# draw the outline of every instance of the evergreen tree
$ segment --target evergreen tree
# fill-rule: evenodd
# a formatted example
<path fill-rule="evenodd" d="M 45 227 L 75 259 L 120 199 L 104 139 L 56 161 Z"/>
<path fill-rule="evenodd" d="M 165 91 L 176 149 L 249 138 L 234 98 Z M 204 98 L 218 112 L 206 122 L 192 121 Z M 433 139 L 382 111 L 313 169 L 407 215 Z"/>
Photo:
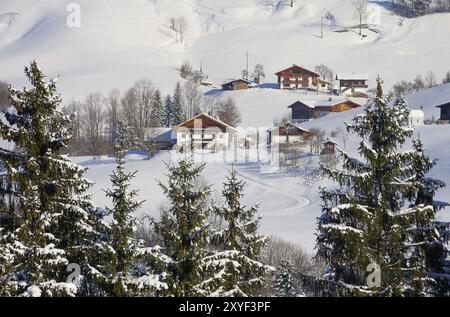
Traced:
<path fill-rule="evenodd" d="M 447 84 L 450 83 L 450 70 L 448 71 L 447 72 L 443 80 L 443 84 Z"/>
<path fill-rule="evenodd" d="M 98 219 L 96 211 L 85 192 L 90 185 L 83 177 L 85 170 L 72 162 L 62 154 L 70 140 L 70 120 L 59 111 L 61 102 L 54 80 L 46 81 L 35 61 L 25 68 L 25 73 L 31 84 L 31 89 L 17 90 L 10 88 L 11 109 L 5 112 L 5 121 L 0 121 L 0 130 L 3 138 L 16 146 L 14 151 L 2 149 L 0 156 L 7 169 L 7 177 L 13 188 L 12 196 L 16 206 L 20 206 L 12 215 L 12 228 L 3 234 L 2 241 L 7 243 L 7 257 L 13 258 L 13 271 L 7 271 L 9 289 L 5 290 L 11 295 L 42 296 L 75 295 L 79 290 L 71 283 L 66 283 L 66 265 L 74 260 L 81 265 L 85 265 L 89 257 L 91 244 L 95 239 L 95 231 L 92 226 Z"/>
<path fill-rule="evenodd" d="M 397 99 L 392 107 L 388 106 L 389 100 L 383 99 L 382 82 L 378 79 L 377 96 L 366 106 L 365 115 L 356 117 L 353 124 L 348 126 L 348 130 L 355 133 L 362 139 L 359 149 L 359 153 L 363 160 L 352 158 L 342 151 L 343 171 L 322 167 L 323 173 L 338 183 L 339 187 L 333 190 L 322 190 L 323 214 L 319 220 L 319 234 L 317 240 L 318 256 L 326 260 L 330 268 L 328 277 L 349 286 L 353 295 L 380 295 L 384 296 L 418 294 L 423 290 L 425 254 L 417 251 L 410 253 L 411 249 L 415 249 L 414 243 L 423 246 L 429 237 L 415 234 L 422 227 L 429 227 L 434 217 L 435 208 L 430 195 L 428 202 L 412 199 L 421 196 L 419 188 L 433 188 L 425 184 L 424 172 L 431 168 L 430 163 L 424 156 L 418 142 L 414 150 L 402 152 L 398 150 L 412 134 L 412 130 L 404 127 L 404 123 L 408 115 L 408 108 L 403 99 Z M 369 288 L 366 279 L 366 272 L 369 264 L 377 264 L 381 270 L 381 288 Z"/>
<path fill-rule="evenodd" d="M 176 85 L 172 101 L 172 110 L 173 118 L 172 116 L 173 121 L 171 122 L 175 125 L 178 125 L 182 123 L 186 120 L 184 110 L 185 109 L 184 98 L 182 87 L 179 81 Z"/>
<path fill-rule="evenodd" d="M 278 269 L 275 273 L 273 278 L 274 288 L 276 292 L 276 296 L 281 297 L 297 297 L 300 295 L 298 291 L 298 286 L 295 279 L 295 269 L 289 261 L 285 259 L 282 259 L 280 265 Z"/>
<path fill-rule="evenodd" d="M 207 221 L 210 211 L 207 201 L 210 194 L 210 187 L 198 183 L 204 165 L 198 165 L 182 159 L 176 166 L 168 166 L 169 172 L 167 185 L 159 183 L 170 203 L 170 207 L 162 211 L 160 221 L 155 224 L 155 230 L 162 243 L 165 253 L 171 260 L 166 262 L 165 271 L 167 275 L 168 290 L 163 290 L 159 295 L 178 296 L 201 296 L 208 295 L 203 285 L 205 277 L 204 258 L 209 255 L 207 245 L 210 234 L 209 225 Z"/>
<path fill-rule="evenodd" d="M 139 222 L 134 215 L 143 203 L 135 200 L 138 191 L 129 189 L 130 183 L 135 176 L 136 172 L 129 173 L 125 171 L 125 162 L 124 157 L 127 151 L 133 144 L 133 140 L 129 138 L 130 127 L 119 120 L 115 149 L 117 166 L 111 177 L 112 188 L 106 191 L 106 196 L 112 199 L 113 207 L 106 210 L 112 218 L 109 234 L 109 245 L 103 250 L 105 262 L 103 267 L 105 272 L 101 274 L 101 267 L 99 267 L 97 278 L 105 295 L 118 297 L 142 295 L 147 295 L 152 292 L 167 287 L 163 281 L 161 276 L 154 273 L 152 265 L 159 261 L 165 261 L 160 257 L 159 248 L 145 248 L 143 242 L 134 238 L 134 234 Z M 148 265 L 143 264 L 150 258 L 152 263 Z"/>
<path fill-rule="evenodd" d="M 165 100 L 165 106 L 164 104 L 165 112 L 165 126 L 167 127 L 171 127 L 173 123 L 173 116 L 174 118 L 173 111 L 173 107 L 172 98 L 168 95 Z"/>
<path fill-rule="evenodd" d="M 155 90 L 152 103 L 151 120 L 150 125 L 153 127 L 162 127 L 166 125 L 166 120 L 165 107 L 162 100 L 161 94 L 159 90 Z"/>
<path fill-rule="evenodd" d="M 410 191 L 405 196 L 408 201 L 412 202 L 402 214 L 406 228 L 404 238 L 404 253 L 409 255 L 404 263 L 403 270 L 411 281 L 412 287 L 406 290 L 412 295 L 426 295 L 440 292 L 440 284 L 450 285 L 450 274 L 445 274 L 446 256 L 450 254 L 447 246 L 450 236 L 450 223 L 440 222 L 435 221 L 436 212 L 450 206 L 446 203 L 434 200 L 437 191 L 447 186 L 444 182 L 426 176 L 438 161 L 431 159 L 425 155 L 422 140 L 413 140 L 414 150 L 410 154 L 409 162 L 405 172 Z M 430 281 L 429 277 L 435 279 Z"/>
<path fill-rule="evenodd" d="M 245 184 L 242 180 L 238 180 L 236 171 L 232 170 L 227 182 L 224 186 L 222 194 L 226 202 L 225 206 L 218 208 L 214 208 L 216 214 L 225 222 L 225 227 L 218 235 L 218 242 L 219 250 L 208 257 L 206 263 L 208 268 L 212 269 L 214 278 L 211 279 L 210 285 L 214 295 L 225 296 L 249 296 L 261 286 L 270 267 L 261 262 L 261 250 L 266 242 L 266 237 L 258 235 L 258 231 L 260 218 L 256 216 L 257 210 L 256 206 L 249 208 L 241 204 L 241 200 L 244 194 L 244 188 Z"/>

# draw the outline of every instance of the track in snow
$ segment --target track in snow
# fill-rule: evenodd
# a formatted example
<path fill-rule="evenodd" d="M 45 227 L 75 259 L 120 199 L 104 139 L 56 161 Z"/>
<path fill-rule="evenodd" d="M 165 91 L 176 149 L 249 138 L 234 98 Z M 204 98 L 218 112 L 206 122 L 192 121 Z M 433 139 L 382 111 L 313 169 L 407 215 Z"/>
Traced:
<path fill-rule="evenodd" d="M 297 201 L 295 205 L 280 209 L 266 212 L 262 215 L 266 216 L 285 216 L 294 215 L 302 212 L 303 208 L 311 204 L 311 201 L 305 197 L 292 195 L 287 192 L 279 190 L 259 180 L 257 180 L 244 174 L 237 169 L 236 168 L 237 175 L 246 180 L 252 183 L 269 190 L 269 191 L 274 192 L 281 196 L 286 197 L 295 201 Z"/>

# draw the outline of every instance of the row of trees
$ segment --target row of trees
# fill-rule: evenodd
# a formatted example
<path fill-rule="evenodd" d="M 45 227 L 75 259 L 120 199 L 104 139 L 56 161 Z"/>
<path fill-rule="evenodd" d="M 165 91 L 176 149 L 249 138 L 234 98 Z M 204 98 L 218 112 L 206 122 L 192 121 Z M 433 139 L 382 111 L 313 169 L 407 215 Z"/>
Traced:
<path fill-rule="evenodd" d="M 366 107 L 365 115 L 356 117 L 347 129 L 362 139 L 359 148 L 360 159 L 352 157 L 342 151 L 343 169 L 338 169 L 322 166 L 322 172 L 340 186 L 334 189 L 322 189 L 323 213 L 318 222 L 317 257 L 325 260 L 328 265 L 326 279 L 340 283 L 346 294 L 355 296 L 410 296 L 449 295 L 450 271 L 450 264 L 446 259 L 449 253 L 447 244 L 450 238 L 450 223 L 439 222 L 435 218 L 437 211 L 449 205 L 434 200 L 436 192 L 446 186 L 443 182 L 426 176 L 436 162 L 425 155 L 424 146 L 420 139 L 413 140 L 413 149 L 406 151 L 400 150 L 412 135 L 412 130 L 402 126 L 403 119 L 408 115 L 408 107 L 403 99 L 397 97 L 393 107 L 389 107 L 390 101 L 383 96 L 381 80 L 378 80 L 377 95 Z"/>
<path fill-rule="evenodd" d="M 137 147 L 144 147 L 147 128 L 171 127 L 179 124 L 203 111 L 218 117 L 223 121 L 233 126 L 240 124 L 240 115 L 235 103 L 232 99 L 222 100 L 215 97 L 204 97 L 199 88 L 198 83 L 188 79 L 184 85 L 177 83 L 172 95 L 163 96 L 160 90 L 156 88 L 150 80 L 145 79 L 137 82 L 122 95 L 118 89 L 113 89 L 105 96 L 99 93 L 94 93 L 87 96 L 84 101 L 73 101 L 64 108 L 63 113 L 72 116 L 71 127 L 73 138 L 70 145 L 69 152 L 78 155 L 92 155 L 96 156 L 113 152 L 113 147 L 117 138 L 117 124 L 121 120 L 134 129 L 136 137 L 135 143 Z"/>
<path fill-rule="evenodd" d="M 391 94 L 396 97 L 405 96 L 412 93 L 437 86 L 441 84 L 445 84 L 450 83 L 450 69 L 441 81 L 439 81 L 436 75 L 433 71 L 429 71 L 425 76 L 419 75 L 412 81 L 406 81 L 404 80 L 397 83 L 393 86 Z"/>
<path fill-rule="evenodd" d="M 62 154 L 71 138 L 69 117 L 58 110 L 61 103 L 54 81 L 46 82 L 43 74 L 34 62 L 24 70 L 33 88 L 21 90 L 10 89 L 11 103 L 14 110 L 5 113 L 6 121 L 0 121 L 0 131 L 6 140 L 15 144 L 15 150 L 1 149 L 0 159 L 7 173 L 2 180 L 0 243 L 0 295 L 5 296 L 240 296 L 251 295 L 262 285 L 266 274 L 271 268 L 262 262 L 260 253 L 267 240 L 258 234 L 259 220 L 256 206 L 248 208 L 241 204 L 244 188 L 235 171 L 231 171 L 222 191 L 223 203 L 213 203 L 210 198 L 211 188 L 200 181 L 203 166 L 185 160 L 169 167 L 168 184 L 159 183 L 169 202 L 159 221 L 151 221 L 159 245 L 147 246 L 134 236 L 139 220 L 133 215 L 142 205 L 136 198 L 137 192 L 129 188 L 135 174 L 126 172 L 124 155 L 133 142 L 133 129 L 123 121 L 117 121 L 115 148 L 117 166 L 111 178 L 111 186 L 105 194 L 112 199 L 112 207 L 104 209 L 96 207 L 86 192 L 91 185 L 84 177 L 86 170 L 75 164 Z M 112 218 L 111 223 L 105 222 L 105 215 Z M 76 270 L 68 276 L 67 268 Z"/>

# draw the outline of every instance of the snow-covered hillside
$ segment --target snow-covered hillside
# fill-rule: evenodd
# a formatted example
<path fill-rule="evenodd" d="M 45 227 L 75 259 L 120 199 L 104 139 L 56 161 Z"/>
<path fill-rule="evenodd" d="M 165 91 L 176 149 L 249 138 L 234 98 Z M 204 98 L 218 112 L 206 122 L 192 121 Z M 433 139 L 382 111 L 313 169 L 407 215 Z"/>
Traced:
<path fill-rule="evenodd" d="M 309 1 L 297 0 L 293 9 L 286 5 L 276 6 L 279 1 L 261 0 L 185 0 L 181 1 L 165 0 L 104 0 L 100 1 L 78 0 L 81 10 L 81 28 L 69 28 L 66 23 L 68 1 L 17 0 L 0 2 L 0 15 L 13 12 L 19 14 L 12 19 L 10 14 L 2 19 L 0 38 L 0 79 L 8 80 L 15 84 L 23 84 L 22 67 L 32 59 L 37 59 L 47 73 L 61 75 L 61 87 L 66 99 L 84 96 L 87 92 L 108 90 L 113 87 L 126 88 L 133 82 L 143 77 L 149 77 L 165 92 L 171 91 L 178 78 L 177 69 L 184 59 L 197 66 L 201 63 L 213 82 L 220 84 L 223 80 L 239 76 L 245 65 L 245 51 L 250 52 L 250 64 L 261 63 L 265 66 L 268 82 L 275 82 L 275 72 L 294 63 L 311 68 L 318 64 L 326 64 L 336 72 L 350 72 L 369 73 L 373 79 L 379 73 L 388 86 L 401 79 L 412 79 L 416 74 L 434 70 L 440 77 L 448 67 L 448 56 L 450 52 L 450 42 L 442 39 L 450 38 L 450 30 L 447 25 L 450 14 L 438 14 L 404 21 L 399 27 L 399 18 L 391 14 L 383 5 L 372 1 L 369 6 L 370 20 L 381 25 L 381 34 L 365 31 L 369 36 L 362 40 L 353 33 L 334 33 L 326 24 L 323 39 L 320 38 L 320 17 L 327 12 L 334 14 L 337 26 L 350 26 L 356 23 L 349 0 L 321 0 Z M 176 43 L 174 32 L 168 28 L 170 18 L 184 15 L 189 25 L 185 44 Z"/>

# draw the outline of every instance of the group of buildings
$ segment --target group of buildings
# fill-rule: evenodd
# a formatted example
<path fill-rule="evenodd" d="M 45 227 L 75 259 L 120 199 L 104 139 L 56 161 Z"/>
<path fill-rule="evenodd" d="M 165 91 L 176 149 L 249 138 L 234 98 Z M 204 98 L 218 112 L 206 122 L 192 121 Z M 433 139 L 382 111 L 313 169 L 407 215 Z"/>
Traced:
<path fill-rule="evenodd" d="M 303 142 L 311 135 L 310 131 L 301 127 L 302 123 L 323 117 L 331 113 L 343 112 L 362 107 L 368 95 L 368 76 L 352 74 L 344 75 L 337 75 L 335 84 L 325 81 L 316 73 L 303 67 L 294 65 L 276 73 L 279 89 L 300 90 L 308 90 L 317 91 L 323 98 L 313 98 L 317 101 L 312 103 L 302 100 L 298 100 L 292 104 L 286 106 L 290 111 L 289 122 L 265 131 L 268 145 L 279 144 L 290 142 Z M 147 140 L 158 144 L 160 149 L 171 149 L 175 147 L 179 149 L 194 149 L 217 150 L 229 148 L 231 142 L 239 134 L 237 129 L 206 113 L 201 113 L 173 128 L 155 129 L 148 130 Z M 425 124 L 425 115 L 421 105 L 430 100 L 431 96 L 425 96 L 423 100 L 419 100 L 411 103 L 413 107 L 405 124 L 411 127 L 419 126 Z M 430 92 L 441 97 L 433 103 L 432 109 L 440 108 L 440 122 L 450 122 L 450 94 Z M 241 90 L 257 87 L 256 83 L 243 79 L 238 79 L 223 84 L 222 90 Z M 323 148 L 334 148 L 333 142 L 329 141 Z"/>
<path fill-rule="evenodd" d="M 347 97 L 358 97 L 365 98 L 369 95 L 367 94 L 369 75 L 354 74 L 340 74 L 336 75 L 336 82 L 332 83 L 321 78 L 321 76 L 315 72 L 294 64 L 294 65 L 276 73 L 278 88 L 282 90 L 307 90 L 325 93 L 332 93 L 336 95 Z M 257 87 L 258 85 L 253 82 L 246 79 L 237 79 L 224 83 L 222 86 L 222 90 L 226 91 L 237 90 L 243 90 Z"/>

